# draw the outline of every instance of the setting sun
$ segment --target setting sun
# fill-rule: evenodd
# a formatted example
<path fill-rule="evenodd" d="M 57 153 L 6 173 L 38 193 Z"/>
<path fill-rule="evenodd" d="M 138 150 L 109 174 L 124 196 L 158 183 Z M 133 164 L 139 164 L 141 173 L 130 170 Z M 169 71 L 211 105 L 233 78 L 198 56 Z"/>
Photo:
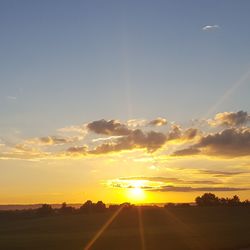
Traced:
<path fill-rule="evenodd" d="M 146 197 L 146 195 L 143 189 L 144 183 L 144 181 L 140 180 L 130 180 L 127 194 L 129 200 L 136 203 L 137 202 L 145 201 Z"/>
<path fill-rule="evenodd" d="M 136 188 L 132 188 L 128 190 L 127 194 L 129 201 L 131 201 L 135 203 L 143 201 L 145 201 L 146 197 L 146 195 L 142 188 L 138 187 L 134 187 Z"/>

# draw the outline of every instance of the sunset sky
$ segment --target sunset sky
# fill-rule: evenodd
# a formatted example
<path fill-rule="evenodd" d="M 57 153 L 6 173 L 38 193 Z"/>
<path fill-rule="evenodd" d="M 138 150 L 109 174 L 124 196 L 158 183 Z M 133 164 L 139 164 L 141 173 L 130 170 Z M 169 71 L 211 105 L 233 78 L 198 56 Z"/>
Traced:
<path fill-rule="evenodd" d="M 169 202 L 188 202 L 205 192 L 212 192 L 219 196 L 239 195 L 242 200 L 250 198 L 250 31 L 250 1 L 218 1 L 112 0 L 98 1 L 40 0 L 1 0 L 0 5 L 0 157 L 0 204 L 82 202 L 90 199 L 94 201 L 102 200 L 107 203 L 120 203 L 126 201 L 134 203 Z"/>

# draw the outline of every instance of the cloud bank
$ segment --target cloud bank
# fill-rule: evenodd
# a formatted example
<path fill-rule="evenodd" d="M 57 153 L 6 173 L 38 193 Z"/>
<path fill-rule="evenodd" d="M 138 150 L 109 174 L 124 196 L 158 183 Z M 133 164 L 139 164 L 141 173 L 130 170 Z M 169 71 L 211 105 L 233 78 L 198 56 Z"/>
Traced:
<path fill-rule="evenodd" d="M 40 155 L 58 158 L 87 156 L 104 155 L 125 151 L 142 150 L 146 153 L 154 154 L 156 152 L 169 157 L 199 156 L 203 155 L 206 156 L 226 158 L 245 157 L 250 156 L 250 139 L 249 116 L 246 111 L 240 111 L 236 112 L 225 112 L 216 114 L 214 118 L 207 121 L 211 126 L 206 129 L 196 128 L 194 123 L 191 127 L 184 127 L 174 122 L 170 122 L 171 126 L 164 126 L 169 122 L 164 118 L 157 118 L 153 120 L 130 120 L 126 122 L 122 122 L 114 119 L 110 120 L 102 119 L 76 126 L 70 126 L 59 130 L 60 135 L 37 137 L 26 139 L 13 146 L 3 147 L 0 148 L 0 159 L 10 158 L 9 157 L 26 159 L 40 157 Z M 26 150 L 20 150 L 21 148 Z M 40 152 L 35 154 L 34 152 Z"/>

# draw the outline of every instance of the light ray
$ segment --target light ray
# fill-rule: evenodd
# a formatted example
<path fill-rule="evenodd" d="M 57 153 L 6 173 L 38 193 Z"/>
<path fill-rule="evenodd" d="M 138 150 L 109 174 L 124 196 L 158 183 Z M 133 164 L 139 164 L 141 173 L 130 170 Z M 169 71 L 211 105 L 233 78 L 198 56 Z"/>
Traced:
<path fill-rule="evenodd" d="M 120 213 L 124 207 L 125 206 L 122 206 L 116 211 L 115 212 L 109 219 L 100 229 L 89 242 L 85 247 L 84 250 L 89 250 L 93 245 L 99 238 L 109 226 Z"/>
<path fill-rule="evenodd" d="M 249 79 L 250 75 L 250 68 L 246 73 L 241 76 L 238 81 L 237 81 L 221 96 L 215 104 L 211 107 L 203 118 L 203 119 L 207 119 L 212 113 L 214 113 L 217 108 L 227 99 L 244 83 Z"/>
<path fill-rule="evenodd" d="M 208 250 L 207 245 L 205 241 L 201 235 L 199 235 L 199 240 L 194 241 L 194 236 L 192 239 L 190 236 L 195 234 L 194 230 L 180 219 L 172 212 L 168 209 L 164 209 L 164 211 L 170 221 L 173 225 L 177 226 L 178 230 L 178 232 L 182 238 L 185 243 L 191 248 L 189 249 L 193 249 Z"/>
<path fill-rule="evenodd" d="M 139 228 L 141 243 L 141 248 L 142 250 L 146 250 L 145 243 L 144 230 L 144 226 L 142 217 L 142 213 L 141 206 L 139 206 L 137 207 L 138 213 L 139 224 Z"/>

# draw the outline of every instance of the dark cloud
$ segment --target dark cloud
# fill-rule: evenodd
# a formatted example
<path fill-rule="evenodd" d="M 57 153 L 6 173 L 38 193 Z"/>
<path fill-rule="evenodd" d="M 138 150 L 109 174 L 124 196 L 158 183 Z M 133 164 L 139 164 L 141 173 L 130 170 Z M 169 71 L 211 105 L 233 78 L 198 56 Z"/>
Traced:
<path fill-rule="evenodd" d="M 159 117 L 149 122 L 148 125 L 153 126 L 162 126 L 167 124 L 167 120 L 163 118 Z"/>
<path fill-rule="evenodd" d="M 46 136 L 48 137 L 43 137 L 39 138 L 40 142 L 44 144 L 63 144 L 68 143 L 68 140 L 65 138 L 61 138 L 54 136 Z"/>
<path fill-rule="evenodd" d="M 68 148 L 67 152 L 71 153 L 86 154 L 87 154 L 88 147 L 86 146 L 78 146 L 78 147 L 76 146 L 74 147 L 72 147 Z"/>
<path fill-rule="evenodd" d="M 168 141 L 173 140 L 175 140 L 181 138 L 182 132 L 181 128 L 179 127 L 181 126 L 176 125 L 172 125 L 171 130 L 168 134 L 167 139 Z"/>
<path fill-rule="evenodd" d="M 193 155 L 197 155 L 201 152 L 200 149 L 199 149 L 195 147 L 191 147 L 187 148 L 175 151 L 172 155 L 175 156 L 180 156 Z"/>
<path fill-rule="evenodd" d="M 202 192 L 209 192 L 224 191 L 222 192 L 231 191 L 238 191 L 249 190 L 249 188 L 244 188 L 226 187 L 190 187 L 170 186 L 163 186 L 161 187 L 156 189 L 152 189 L 149 191 L 167 192 L 193 192 L 197 191 Z"/>
<path fill-rule="evenodd" d="M 228 112 L 220 113 L 216 114 L 216 115 L 213 120 L 210 120 L 208 121 L 210 125 L 215 126 L 238 126 L 243 125 L 250 121 L 250 117 L 247 112 L 241 111 L 237 111 L 239 112 Z"/>
<path fill-rule="evenodd" d="M 141 181 L 139 187 L 147 191 L 158 192 L 191 192 L 200 191 L 204 192 L 225 191 L 234 191 L 249 190 L 249 188 L 230 187 L 220 186 L 213 186 L 222 183 L 217 181 L 211 180 L 187 180 L 187 181 L 176 178 L 158 177 L 125 177 L 114 180 L 108 181 L 108 185 L 114 188 L 121 188 L 126 189 L 133 188 L 137 187 L 138 183 L 133 181 Z M 175 184 L 169 184 L 169 182 L 173 182 Z M 195 185 L 204 185 L 198 187 Z M 184 186 L 189 184 L 192 186 Z M 174 185 L 176 184 L 178 185 L 179 186 Z M 210 186 L 203 186 L 208 185 Z"/>
<path fill-rule="evenodd" d="M 169 132 L 167 136 L 167 140 L 169 141 L 174 140 L 179 140 L 186 141 L 194 139 L 198 134 L 199 136 L 200 131 L 198 129 L 194 128 L 189 128 L 185 130 L 181 129 L 182 128 L 178 125 L 176 125 L 174 124 Z"/>
<path fill-rule="evenodd" d="M 98 146 L 94 149 L 90 151 L 89 152 L 89 153 L 94 154 L 103 154 L 113 152 L 118 152 L 124 150 L 129 150 L 139 148 L 146 148 L 149 152 L 153 152 L 163 146 L 166 141 L 166 137 L 163 133 L 151 131 L 146 133 L 139 129 L 137 129 L 132 131 L 131 130 L 130 134 L 121 138 L 116 139 L 115 142 L 104 143 Z"/>
<path fill-rule="evenodd" d="M 121 180 L 127 181 L 132 180 L 144 180 L 154 182 L 162 182 L 167 183 L 169 182 L 187 184 L 218 184 L 222 183 L 220 181 L 212 180 L 183 180 L 178 178 L 170 177 L 150 177 L 141 176 L 137 177 L 123 177 L 118 179 Z"/>
<path fill-rule="evenodd" d="M 161 132 L 153 131 L 144 131 L 140 129 L 129 129 L 123 124 L 117 121 L 113 120 L 108 121 L 104 120 L 99 121 L 95 121 L 87 125 L 88 129 L 98 134 L 100 134 L 112 136 L 112 141 L 110 140 L 100 144 L 86 153 L 91 154 L 106 154 L 114 152 L 118 152 L 127 150 L 140 149 L 147 149 L 148 152 L 154 152 L 160 148 L 168 141 L 174 140 L 185 141 L 193 140 L 199 132 L 196 128 L 190 128 L 186 130 L 182 130 L 178 125 L 173 125 L 171 131 L 167 134 Z M 98 139 L 94 141 L 105 141 L 102 137 L 102 140 Z"/>
<path fill-rule="evenodd" d="M 176 178 L 161 177 L 157 176 L 156 177 L 148 176 L 150 177 L 140 176 L 135 177 L 137 176 L 133 177 L 122 177 L 118 179 L 121 180 L 146 180 L 151 181 L 166 182 L 170 182 L 177 181 L 180 179 Z"/>
<path fill-rule="evenodd" d="M 200 154 L 214 156 L 220 156 L 232 158 L 232 157 L 249 156 L 250 154 L 250 128 L 236 129 L 238 128 L 230 128 L 218 133 L 213 134 L 202 137 L 197 144 L 193 145 L 188 148 L 176 151 L 173 155 L 177 156 L 190 155 L 195 155 Z"/>
<path fill-rule="evenodd" d="M 46 136 L 44 137 L 32 138 L 25 141 L 23 142 L 27 144 L 45 145 L 60 145 L 64 144 L 71 143 L 78 141 L 82 138 L 80 137 L 66 137 L 50 136 Z"/>
<path fill-rule="evenodd" d="M 185 130 L 183 134 L 183 139 L 187 140 L 191 140 L 193 139 L 199 134 L 199 130 L 195 128 L 190 128 L 186 130 Z"/>
<path fill-rule="evenodd" d="M 108 120 L 101 119 L 103 120 L 94 121 L 90 123 L 87 124 L 87 128 L 91 131 L 97 134 L 110 135 L 127 135 L 131 133 L 131 130 L 127 128 L 127 126 L 126 125 L 119 122 L 120 121 L 112 120 Z"/>
<path fill-rule="evenodd" d="M 209 170 L 199 170 L 199 173 L 212 175 L 216 177 L 228 177 L 236 175 L 247 174 L 250 172 L 237 171 L 231 172 L 227 171 L 223 171 Z"/>

